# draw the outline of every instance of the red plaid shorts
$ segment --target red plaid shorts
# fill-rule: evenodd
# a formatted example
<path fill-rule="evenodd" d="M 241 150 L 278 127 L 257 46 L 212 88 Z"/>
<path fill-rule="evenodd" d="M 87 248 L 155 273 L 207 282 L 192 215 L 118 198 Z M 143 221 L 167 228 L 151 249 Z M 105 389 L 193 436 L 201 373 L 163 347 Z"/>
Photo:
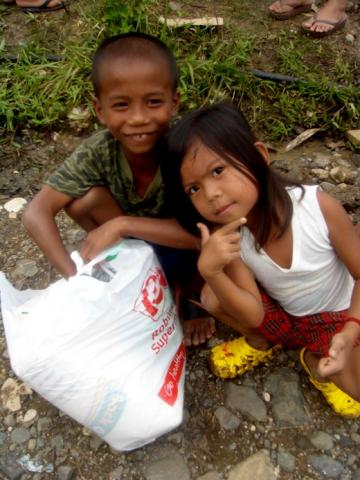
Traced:
<path fill-rule="evenodd" d="M 270 342 L 284 345 L 290 348 L 308 347 L 307 349 L 322 356 L 327 354 L 333 336 L 343 327 L 345 320 L 347 311 L 331 312 L 323 312 L 315 314 L 298 317 L 289 314 L 274 300 L 262 291 L 262 299 L 265 312 L 265 316 L 263 322 L 259 328 L 260 331 Z M 359 338 L 357 344 L 360 344 Z"/>

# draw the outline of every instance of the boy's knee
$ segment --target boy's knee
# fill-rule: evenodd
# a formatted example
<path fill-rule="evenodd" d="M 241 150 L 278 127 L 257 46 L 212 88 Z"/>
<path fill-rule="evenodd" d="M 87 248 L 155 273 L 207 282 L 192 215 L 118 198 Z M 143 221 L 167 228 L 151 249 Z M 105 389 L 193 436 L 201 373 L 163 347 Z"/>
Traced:
<path fill-rule="evenodd" d="M 82 196 L 78 198 L 74 198 L 65 208 L 66 213 L 75 220 L 77 220 L 87 214 L 100 205 L 110 198 L 112 198 L 106 187 L 97 186 L 96 187 L 92 187 Z"/>

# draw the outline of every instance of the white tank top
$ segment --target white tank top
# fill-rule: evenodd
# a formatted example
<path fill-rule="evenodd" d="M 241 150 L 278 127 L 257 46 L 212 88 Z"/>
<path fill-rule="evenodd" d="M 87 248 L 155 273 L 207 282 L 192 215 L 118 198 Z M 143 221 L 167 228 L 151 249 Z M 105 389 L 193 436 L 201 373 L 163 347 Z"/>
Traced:
<path fill-rule="evenodd" d="M 301 200 L 301 188 L 287 189 L 293 204 L 293 216 L 291 222 L 293 245 L 293 252 L 292 263 L 289 269 L 281 267 L 274 262 L 262 248 L 257 253 L 254 243 L 254 237 L 247 227 L 241 227 L 241 257 L 251 270 L 257 280 L 271 297 L 278 301 L 287 312 L 295 316 L 300 316 L 327 311 L 337 311 L 349 308 L 354 284 L 354 280 L 343 263 L 339 259 L 334 251 L 329 239 L 327 226 L 318 202 L 316 193 L 319 186 L 304 186 L 305 192 Z"/>

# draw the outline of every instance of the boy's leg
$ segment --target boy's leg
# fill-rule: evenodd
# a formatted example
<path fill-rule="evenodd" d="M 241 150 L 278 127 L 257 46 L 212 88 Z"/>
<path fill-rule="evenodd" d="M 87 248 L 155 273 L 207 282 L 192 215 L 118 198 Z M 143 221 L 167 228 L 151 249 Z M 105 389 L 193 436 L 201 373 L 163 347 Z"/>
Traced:
<path fill-rule="evenodd" d="M 180 319 L 182 322 L 184 337 L 184 342 L 186 346 L 197 346 L 204 343 L 211 338 L 215 330 L 215 320 L 202 308 L 198 307 L 192 303 L 192 300 L 199 301 L 201 288 L 203 284 L 202 280 L 197 271 L 197 260 L 198 252 L 190 250 L 180 250 L 156 245 L 152 245 L 155 251 L 161 264 L 167 278 L 169 284 L 174 291 L 175 301 Z"/>
<path fill-rule="evenodd" d="M 107 188 L 99 186 L 100 187 L 93 187 L 83 196 L 77 199 L 75 199 L 66 207 L 66 213 L 78 224 L 85 230 L 89 232 L 108 221 L 118 216 L 124 215 L 124 213 Z"/>

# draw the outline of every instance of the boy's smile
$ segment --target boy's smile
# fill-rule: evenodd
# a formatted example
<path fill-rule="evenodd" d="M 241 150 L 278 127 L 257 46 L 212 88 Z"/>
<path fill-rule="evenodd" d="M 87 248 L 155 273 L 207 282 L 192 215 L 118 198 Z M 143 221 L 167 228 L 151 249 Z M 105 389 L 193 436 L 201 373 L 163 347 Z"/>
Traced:
<path fill-rule="evenodd" d="M 150 58 L 139 61 L 120 59 L 109 65 L 103 65 L 101 72 L 101 92 L 99 98 L 95 99 L 94 104 L 98 118 L 103 125 L 107 127 L 115 138 L 119 140 L 128 160 L 151 153 L 159 140 L 167 130 L 169 123 L 177 108 L 179 99 L 178 93 L 173 90 L 168 65 L 161 59 Z"/>
<path fill-rule="evenodd" d="M 182 183 L 194 206 L 203 217 L 211 223 L 220 224 L 226 224 L 242 217 L 248 217 L 258 199 L 258 191 L 256 185 L 244 174 L 199 141 L 195 140 L 191 145 L 184 158 L 181 168 Z"/>

